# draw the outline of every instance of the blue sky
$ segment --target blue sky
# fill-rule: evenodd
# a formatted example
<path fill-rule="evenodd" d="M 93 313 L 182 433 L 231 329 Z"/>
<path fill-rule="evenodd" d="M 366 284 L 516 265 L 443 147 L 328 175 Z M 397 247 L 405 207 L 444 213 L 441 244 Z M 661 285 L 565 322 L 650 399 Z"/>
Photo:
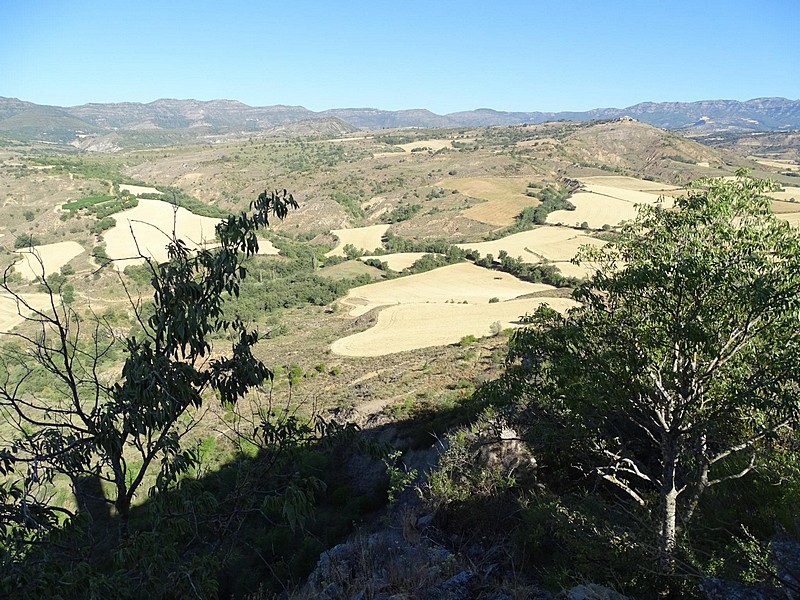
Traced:
<path fill-rule="evenodd" d="M 0 95 L 45 104 L 69 106 L 91 102 L 149 102 L 159 98 L 234 99 L 256 106 L 279 104 L 300 105 L 313 110 L 348 107 L 374 107 L 384 109 L 427 108 L 440 114 L 483 107 L 514 111 L 554 111 L 627 106 L 644 101 L 745 100 L 768 95 L 800 99 L 800 0 L 686 0 L 420 1 L 414 0 L 284 1 L 82 0 L 2 0 L 0 7 Z"/>

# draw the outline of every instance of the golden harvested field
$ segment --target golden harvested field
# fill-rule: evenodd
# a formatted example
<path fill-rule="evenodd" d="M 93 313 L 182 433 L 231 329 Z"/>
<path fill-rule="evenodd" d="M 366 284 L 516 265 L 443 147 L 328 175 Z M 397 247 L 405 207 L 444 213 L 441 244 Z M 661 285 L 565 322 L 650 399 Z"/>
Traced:
<path fill-rule="evenodd" d="M 277 255 L 280 253 L 279 249 L 274 246 L 270 240 L 266 240 L 258 239 L 259 247 L 258 255 Z"/>
<path fill-rule="evenodd" d="M 564 277 L 574 277 L 580 279 L 592 277 L 595 273 L 598 265 L 594 262 L 583 261 L 579 266 L 569 261 L 552 261 L 548 264 L 554 265 Z"/>
<path fill-rule="evenodd" d="M 456 190 L 466 196 L 486 200 L 486 202 L 469 208 L 462 212 L 462 216 L 484 223 L 500 226 L 507 226 L 513 224 L 515 218 L 526 207 L 539 205 L 539 201 L 535 198 L 526 195 L 528 179 L 520 177 L 472 177 L 468 178 L 452 178 L 440 181 L 437 185 L 446 189 Z"/>
<path fill-rule="evenodd" d="M 7 294 L 0 294 L 0 332 L 8 332 L 24 321 L 24 317 L 19 315 L 20 309 L 23 314 L 30 312 L 21 306 L 18 306 L 14 298 Z M 24 302 L 28 303 L 30 307 L 36 310 L 43 310 L 51 305 L 51 300 L 49 294 L 22 294 Z"/>
<path fill-rule="evenodd" d="M 382 243 L 382 237 L 389 228 L 388 223 L 364 227 L 347 229 L 331 230 L 331 233 L 337 237 L 339 241 L 338 245 L 326 254 L 326 256 L 345 256 L 343 249 L 345 245 L 350 244 L 356 248 L 368 252 L 381 247 Z"/>
<path fill-rule="evenodd" d="M 521 316 L 535 311 L 543 302 L 562 312 L 577 304 L 573 301 L 565 298 L 532 298 L 485 304 L 404 304 L 388 307 L 381 311 L 374 326 L 367 330 L 336 341 L 330 346 L 333 353 L 346 356 L 381 356 L 404 351 L 456 343 L 466 335 L 484 336 L 491 335 L 492 323 L 499 323 L 500 328 L 517 327 Z"/>
<path fill-rule="evenodd" d="M 56 272 L 73 258 L 84 252 L 84 248 L 76 242 L 69 241 L 50 244 L 35 246 L 28 250 L 20 250 L 16 252 L 23 258 L 14 265 L 15 270 L 20 274 L 22 278 L 30 281 L 42 276 L 42 269 L 46 275 Z"/>
<path fill-rule="evenodd" d="M 585 223 L 591 228 L 600 229 L 605 225 L 614 226 L 618 225 L 624 221 L 633 220 L 637 213 L 634 204 L 618 198 L 587 192 L 579 192 L 570 197 L 569 201 L 575 206 L 575 211 L 559 210 L 549 213 L 546 219 L 547 223 L 562 225 L 568 225 L 578 227 Z"/>
<path fill-rule="evenodd" d="M 747 157 L 765 166 L 783 171 L 800 171 L 800 165 L 799 165 L 792 161 L 775 159 L 767 159 L 762 157 L 752 156 Z"/>
<path fill-rule="evenodd" d="M 580 226 L 585 222 L 590 228 L 599 229 L 605 225 L 616 226 L 625 221 L 633 220 L 637 215 L 636 204 L 653 204 L 661 200 L 666 207 L 672 206 L 674 200 L 669 197 L 663 197 L 656 193 L 645 192 L 595 183 L 588 183 L 583 186 L 586 191 L 578 192 L 569 198 L 570 202 L 576 207 L 574 211 L 562 210 L 555 211 L 547 215 L 547 223 Z M 624 182 L 629 188 L 632 183 Z"/>
<path fill-rule="evenodd" d="M 796 227 L 800 228 L 800 212 L 795 213 L 781 214 L 777 216 L 787 221 L 792 225 Z"/>
<path fill-rule="evenodd" d="M 410 252 L 406 253 L 396 253 L 383 255 L 367 256 L 362 257 L 361 260 L 365 261 L 369 259 L 375 259 L 386 263 L 391 270 L 399 272 L 410 267 L 418 260 L 427 253 L 419 252 Z"/>
<path fill-rule="evenodd" d="M 157 194 L 162 194 L 162 192 L 152 187 L 140 186 L 128 184 L 120 184 L 119 187 L 120 191 L 126 190 L 133 195 L 137 195 L 146 193 Z"/>
<path fill-rule="evenodd" d="M 403 149 L 405 153 L 411 153 L 412 150 L 416 148 L 428 148 L 434 152 L 443 148 L 452 148 L 452 139 L 430 139 L 428 140 L 422 140 L 398 145 L 398 147 Z"/>
<path fill-rule="evenodd" d="M 383 272 L 376 268 L 365 264 L 359 260 L 350 260 L 326 267 L 316 272 L 321 276 L 336 280 L 349 279 L 357 277 L 366 274 L 370 276 L 372 280 L 378 280 L 383 279 Z"/>
<path fill-rule="evenodd" d="M 586 183 L 585 188 L 588 192 L 615 198 L 634 204 L 654 204 L 659 201 L 660 195 L 656 192 L 646 192 L 628 189 L 614 186 L 595 183 Z M 665 198 L 665 203 L 669 202 L 669 198 Z"/>
<path fill-rule="evenodd" d="M 173 231 L 191 247 L 200 247 L 208 242 L 215 243 L 215 227 L 219 220 L 194 214 L 187 210 L 159 200 L 140 199 L 137 207 L 115 214 L 117 225 L 104 234 L 107 255 L 114 260 L 115 268 L 121 272 L 128 264 L 140 264 L 144 260 L 136 257 L 140 254 L 151 257 L 160 262 L 167 261 L 166 248 Z"/>
<path fill-rule="evenodd" d="M 361 315 L 376 307 L 400 304 L 453 303 L 488 304 L 490 299 L 508 300 L 532 293 L 554 290 L 553 286 L 524 282 L 508 274 L 489 270 L 470 263 L 459 263 L 402 278 L 370 284 L 352 289 L 341 302 L 352 310 L 348 313 L 353 316 Z"/>
<path fill-rule="evenodd" d="M 783 186 L 783 191 L 770 192 L 768 195 L 772 198 L 777 200 L 788 201 L 793 200 L 800 201 L 800 187 Z"/>
<path fill-rule="evenodd" d="M 598 246 L 604 245 L 603 241 L 588 236 L 572 228 L 556 226 L 542 226 L 535 229 L 514 234 L 501 239 L 487 242 L 458 244 L 460 248 L 477 250 L 484 256 L 491 253 L 496 259 L 501 250 L 505 250 L 510 256 L 532 264 L 539 263 L 543 260 L 554 261 L 568 261 L 572 259 L 580 246 L 587 244 Z"/>
<path fill-rule="evenodd" d="M 681 188 L 669 184 L 646 180 L 623 176 L 592 176 L 581 178 L 581 182 L 586 184 L 606 186 L 626 190 L 649 192 L 669 191 L 680 190 Z"/>
<path fill-rule="evenodd" d="M 795 213 L 800 212 L 800 202 L 792 202 L 776 200 L 773 200 L 771 204 L 772 210 L 774 214 L 778 215 L 790 213 Z"/>

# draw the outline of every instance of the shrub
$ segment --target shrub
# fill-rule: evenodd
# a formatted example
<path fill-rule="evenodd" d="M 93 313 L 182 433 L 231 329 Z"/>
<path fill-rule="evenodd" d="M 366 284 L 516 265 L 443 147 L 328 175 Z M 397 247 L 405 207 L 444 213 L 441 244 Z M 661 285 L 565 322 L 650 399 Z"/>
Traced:
<path fill-rule="evenodd" d="M 21 234 L 15 237 L 14 246 L 15 249 L 28 248 L 42 244 L 39 238 L 31 234 Z"/>

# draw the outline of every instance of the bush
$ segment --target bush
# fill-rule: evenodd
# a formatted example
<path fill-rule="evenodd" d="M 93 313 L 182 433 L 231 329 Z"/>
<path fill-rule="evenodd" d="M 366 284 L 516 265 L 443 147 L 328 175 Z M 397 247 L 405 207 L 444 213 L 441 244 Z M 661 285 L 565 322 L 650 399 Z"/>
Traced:
<path fill-rule="evenodd" d="M 42 244 L 39 238 L 31 234 L 21 234 L 16 237 L 14 243 L 14 248 L 17 249 L 28 248 Z"/>
<path fill-rule="evenodd" d="M 116 224 L 116 221 L 113 217 L 107 216 L 91 224 L 89 231 L 94 234 L 98 235 L 109 229 L 113 228 Z"/>
<path fill-rule="evenodd" d="M 469 334 L 471 335 L 467 335 L 463 336 L 459 342 L 459 346 L 466 347 L 476 342 L 477 340 L 476 336 Z"/>

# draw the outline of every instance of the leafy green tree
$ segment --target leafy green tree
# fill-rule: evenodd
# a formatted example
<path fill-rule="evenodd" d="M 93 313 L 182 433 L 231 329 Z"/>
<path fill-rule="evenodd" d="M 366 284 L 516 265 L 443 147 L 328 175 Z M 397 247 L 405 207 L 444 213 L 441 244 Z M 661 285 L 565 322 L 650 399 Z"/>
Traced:
<path fill-rule="evenodd" d="M 16 236 L 14 243 L 14 249 L 20 249 L 29 248 L 40 244 L 41 243 L 38 237 L 30 234 L 20 234 Z"/>
<path fill-rule="evenodd" d="M 632 504 L 651 526 L 663 572 L 673 571 L 681 534 L 697 510 L 701 497 L 712 487 L 748 477 L 792 433 L 800 417 L 800 243 L 798 232 L 772 214 L 765 194 L 769 184 L 740 176 L 734 181 L 710 180 L 676 201 L 676 210 L 661 206 L 643 207 L 636 221 L 622 229 L 619 240 L 583 255 L 601 265 L 597 274 L 574 293 L 581 305 L 563 316 L 548 308 L 541 309 L 512 338 L 506 382 L 533 424 L 539 452 L 574 475 L 577 464 L 581 476 Z"/>
<path fill-rule="evenodd" d="M 210 393 L 229 406 L 274 375 L 251 351 L 259 337 L 237 318 L 227 318 L 222 310 L 225 297 L 237 296 L 247 273 L 242 260 L 258 252 L 257 230 L 269 225 L 270 216 L 282 219 L 298 204 L 285 192 L 262 193 L 247 212 L 226 218 L 217 227 L 220 248 L 194 251 L 174 235 L 168 244 L 168 261 L 160 264 L 145 256 L 154 296 L 146 314 L 140 301 L 131 297 L 140 332 L 124 341 L 126 357 L 120 377 L 107 380 L 101 375 L 118 340 L 112 325 L 99 315 L 87 323 L 66 301 L 59 301 L 57 291 L 48 281 L 43 282 L 51 300 L 47 308 L 37 309 L 12 287 L 8 269 L 0 287 L 15 299 L 28 326 L 11 334 L 12 343 L 5 344 L 0 355 L 0 413 L 15 433 L 10 445 L 2 453 L 2 472 L 19 475 L 15 486 L 4 488 L 5 512 L 18 514 L 17 522 L 38 531 L 55 522 L 54 516 L 36 517 L 30 506 L 45 509 L 48 486 L 59 473 L 75 481 L 87 478 L 108 483 L 114 490 L 111 499 L 119 518 L 121 538 L 127 537 L 131 503 L 153 467 L 159 466 L 155 489 L 162 490 L 197 462 L 196 452 L 180 443 L 192 425 L 183 417 L 203 404 L 205 396 Z M 55 399 L 42 397 L 30 391 L 26 382 L 44 370 L 55 386 Z M 232 341 L 228 354 L 217 346 L 212 354 L 211 338 L 222 334 Z"/>

